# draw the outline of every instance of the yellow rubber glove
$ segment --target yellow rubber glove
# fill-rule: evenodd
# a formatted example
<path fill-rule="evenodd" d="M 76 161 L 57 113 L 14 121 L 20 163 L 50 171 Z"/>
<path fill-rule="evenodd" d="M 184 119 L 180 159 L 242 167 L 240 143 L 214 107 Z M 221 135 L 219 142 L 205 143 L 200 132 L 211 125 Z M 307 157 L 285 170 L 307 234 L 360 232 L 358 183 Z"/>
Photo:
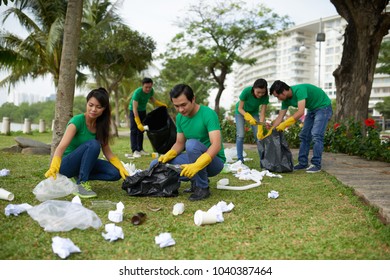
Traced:
<path fill-rule="evenodd" d="M 253 118 L 253 117 L 250 113 L 246 112 L 244 115 L 244 119 L 251 125 L 256 125 L 257 122 L 255 118 Z"/>
<path fill-rule="evenodd" d="M 177 152 L 174 150 L 172 149 L 168 151 L 168 152 L 163 155 L 161 155 L 158 159 L 159 162 L 165 163 L 171 160 L 177 156 Z"/>
<path fill-rule="evenodd" d="M 297 121 L 292 117 L 289 118 L 280 124 L 276 127 L 277 131 L 283 131 L 288 127 L 294 124 Z"/>
<path fill-rule="evenodd" d="M 52 159 L 51 164 L 49 169 L 45 174 L 45 176 L 46 178 L 53 177 L 55 180 L 57 176 L 57 172 L 58 174 L 60 169 L 62 158 L 58 156 L 54 156 Z"/>
<path fill-rule="evenodd" d="M 165 103 L 158 101 L 160 100 L 155 99 L 155 105 L 158 107 L 165 106 L 163 107 L 168 107 Z"/>
<path fill-rule="evenodd" d="M 258 128 L 257 137 L 259 140 L 265 139 L 263 138 L 266 137 L 262 134 L 264 133 L 263 130 L 263 125 L 259 124 L 257 128 Z"/>
<path fill-rule="evenodd" d="M 137 128 L 142 132 L 144 132 L 144 128 L 139 117 L 137 117 L 139 116 L 135 117 L 135 121 L 137 125 Z"/>
<path fill-rule="evenodd" d="M 274 128 L 275 127 L 271 127 L 268 131 L 268 132 L 263 138 L 263 139 L 271 135 Z"/>
<path fill-rule="evenodd" d="M 211 156 L 207 153 L 203 153 L 194 163 L 190 164 L 185 164 L 181 165 L 182 170 L 180 176 L 185 176 L 189 178 L 190 178 L 194 177 L 197 173 L 208 165 L 209 165 L 212 160 Z"/>
<path fill-rule="evenodd" d="M 129 176 L 129 174 L 127 170 L 126 170 L 121 162 L 117 156 L 114 156 L 108 161 L 118 169 L 120 174 L 122 178 L 122 179 L 126 179 L 127 176 Z"/>

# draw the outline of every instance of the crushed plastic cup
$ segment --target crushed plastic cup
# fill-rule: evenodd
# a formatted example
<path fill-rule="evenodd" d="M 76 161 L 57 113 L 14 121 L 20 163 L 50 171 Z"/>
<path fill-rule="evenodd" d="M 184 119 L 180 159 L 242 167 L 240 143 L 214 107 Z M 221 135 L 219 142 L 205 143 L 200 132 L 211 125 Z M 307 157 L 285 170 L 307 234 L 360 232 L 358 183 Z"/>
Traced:
<path fill-rule="evenodd" d="M 176 203 L 173 207 L 172 214 L 176 216 L 181 214 L 183 213 L 185 208 L 184 207 L 184 203 Z"/>
<path fill-rule="evenodd" d="M 146 218 L 146 214 L 141 212 L 140 212 L 136 214 L 131 218 L 131 223 L 134 225 L 138 225 L 142 224 L 145 220 Z"/>
<path fill-rule="evenodd" d="M 10 192 L 2 188 L 0 188 L 0 199 L 11 201 L 14 199 L 14 194 L 13 194 Z"/>
<path fill-rule="evenodd" d="M 194 215 L 194 223 L 198 226 L 217 223 L 217 217 L 216 213 L 201 211 L 203 210 L 197 210 Z"/>
<path fill-rule="evenodd" d="M 145 131 L 149 131 L 149 127 L 150 126 L 147 125 L 143 126 L 143 127 Z"/>

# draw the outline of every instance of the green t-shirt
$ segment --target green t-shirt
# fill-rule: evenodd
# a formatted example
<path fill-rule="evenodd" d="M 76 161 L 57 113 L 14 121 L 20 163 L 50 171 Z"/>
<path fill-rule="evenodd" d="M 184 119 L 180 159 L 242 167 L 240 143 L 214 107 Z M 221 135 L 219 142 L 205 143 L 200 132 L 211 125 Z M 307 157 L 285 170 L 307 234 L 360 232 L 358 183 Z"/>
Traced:
<path fill-rule="evenodd" d="M 291 86 L 292 94 L 292 98 L 282 101 L 281 109 L 284 110 L 288 109 L 289 106 L 298 107 L 298 102 L 302 100 L 306 99 L 305 107 L 310 111 L 321 108 L 331 105 L 331 100 L 324 91 L 320 88 L 310 84 L 299 84 L 297 85 Z"/>
<path fill-rule="evenodd" d="M 86 124 L 85 116 L 84 114 L 80 114 L 75 116 L 68 122 L 67 126 L 70 124 L 74 124 L 76 127 L 76 133 L 71 142 L 67 148 L 64 153 L 64 157 L 65 156 L 73 151 L 79 146 L 85 142 L 94 139 L 96 139 L 96 134 L 89 131 Z"/>
<path fill-rule="evenodd" d="M 240 114 L 238 110 L 239 105 L 240 101 L 244 101 L 244 111 L 249 113 L 252 115 L 258 115 L 259 113 L 259 106 L 263 104 L 266 105 L 269 103 L 269 96 L 265 95 L 259 98 L 256 98 L 252 93 L 252 86 L 249 86 L 244 89 L 241 93 L 239 97 L 239 101 L 236 103 L 235 114 Z"/>
<path fill-rule="evenodd" d="M 176 125 L 178 133 L 183 133 L 186 139 L 195 139 L 201 142 L 207 147 L 211 146 L 209 135 L 209 131 L 221 130 L 219 120 L 217 115 L 215 111 L 210 108 L 203 105 L 200 105 L 199 111 L 195 115 L 191 117 L 182 116 L 179 112 L 176 117 Z M 223 144 L 221 138 L 221 149 L 217 155 L 224 163 L 226 160 Z"/>
<path fill-rule="evenodd" d="M 134 91 L 131 99 L 129 105 L 129 110 L 132 111 L 133 109 L 133 100 L 137 101 L 138 103 L 138 111 L 146 111 L 146 106 L 149 100 L 154 94 L 154 90 L 153 87 L 149 93 L 144 93 L 141 86 Z"/>

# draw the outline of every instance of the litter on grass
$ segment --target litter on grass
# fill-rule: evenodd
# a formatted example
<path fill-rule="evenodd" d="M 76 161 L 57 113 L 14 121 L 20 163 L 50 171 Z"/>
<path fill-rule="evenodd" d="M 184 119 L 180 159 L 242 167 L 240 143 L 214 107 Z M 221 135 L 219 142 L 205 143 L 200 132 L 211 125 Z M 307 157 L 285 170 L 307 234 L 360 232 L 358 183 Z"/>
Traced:
<path fill-rule="evenodd" d="M 43 227 L 45 231 L 52 232 L 65 231 L 69 231 L 75 228 L 81 229 L 85 229 L 89 227 L 98 228 L 102 225 L 100 218 L 92 211 L 77 203 L 73 203 L 68 201 L 48 200 L 27 210 L 28 214 Z"/>
<path fill-rule="evenodd" d="M 124 239 L 124 234 L 122 228 L 112 223 L 105 225 L 105 229 L 106 233 L 102 233 L 102 236 L 106 239 L 104 240 L 109 240 L 110 242 L 115 241 L 120 238 L 123 239 Z"/>
<path fill-rule="evenodd" d="M 121 202 L 120 202 L 116 204 L 116 210 L 113 210 L 109 211 L 108 218 L 109 220 L 113 222 L 118 223 L 123 221 L 123 214 L 124 204 Z"/>
<path fill-rule="evenodd" d="M 22 203 L 24 204 L 8 204 L 5 208 L 5 215 L 8 216 L 12 215 L 17 216 L 22 213 L 27 211 L 27 210 L 32 208 L 32 206 L 31 205 L 27 203 Z"/>
<path fill-rule="evenodd" d="M 209 224 L 213 224 L 219 222 L 219 223 L 224 221 L 223 213 L 228 212 L 229 212 L 234 208 L 234 204 L 232 203 L 227 204 L 225 201 L 220 201 L 215 205 L 213 206 L 208 210 L 206 212 L 201 210 L 197 210 L 194 215 L 194 223 L 198 226 Z"/>
<path fill-rule="evenodd" d="M 161 248 L 162 248 L 175 245 L 175 241 L 172 237 L 170 233 L 166 232 L 164 233 L 162 233 L 155 237 L 155 243 Z"/>
<path fill-rule="evenodd" d="M 1 177 L 6 176 L 8 176 L 10 174 L 10 170 L 6 169 L 2 169 L 1 171 L 0 169 L 0 175 Z"/>
<path fill-rule="evenodd" d="M 275 199 L 279 197 L 279 192 L 274 190 L 272 190 L 272 191 L 268 193 L 268 198 L 272 198 Z"/>
<path fill-rule="evenodd" d="M 68 238 L 62 238 L 58 236 L 56 236 L 52 238 L 52 246 L 53 252 L 63 259 L 67 258 L 71 253 L 77 253 L 81 252 L 81 251 L 78 246 L 77 246 Z"/>
<path fill-rule="evenodd" d="M 78 192 L 78 188 L 76 184 L 71 180 L 65 176 L 57 173 L 56 179 L 50 177 L 42 181 L 34 188 L 33 192 L 39 201 L 44 201 L 57 198 L 64 197 L 68 195 L 73 193 Z"/>

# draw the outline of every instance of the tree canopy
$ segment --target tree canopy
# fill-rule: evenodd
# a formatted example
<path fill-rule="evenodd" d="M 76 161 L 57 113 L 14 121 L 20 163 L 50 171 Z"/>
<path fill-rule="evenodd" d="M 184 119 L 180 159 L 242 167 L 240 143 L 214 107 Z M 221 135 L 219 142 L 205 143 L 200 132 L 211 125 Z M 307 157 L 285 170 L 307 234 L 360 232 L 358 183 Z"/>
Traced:
<path fill-rule="evenodd" d="M 227 75 L 232 72 L 232 67 L 234 63 L 254 64 L 255 60 L 245 58 L 240 56 L 240 52 L 246 47 L 251 44 L 257 44 L 266 47 L 270 47 L 274 44 L 276 39 L 281 33 L 290 23 L 288 16 L 279 16 L 270 9 L 263 5 L 259 4 L 249 7 L 248 3 L 239 0 L 233 1 L 220 1 L 210 4 L 206 1 L 201 0 L 195 4 L 190 6 L 188 12 L 188 16 L 184 17 L 177 25 L 184 30 L 175 36 L 172 40 L 165 57 L 171 59 L 178 59 L 185 55 L 192 55 L 196 57 L 198 64 L 203 66 L 204 72 L 214 80 L 214 86 L 218 91 L 215 100 L 215 111 L 219 112 L 219 107 L 221 96 L 225 88 L 225 83 Z"/>

